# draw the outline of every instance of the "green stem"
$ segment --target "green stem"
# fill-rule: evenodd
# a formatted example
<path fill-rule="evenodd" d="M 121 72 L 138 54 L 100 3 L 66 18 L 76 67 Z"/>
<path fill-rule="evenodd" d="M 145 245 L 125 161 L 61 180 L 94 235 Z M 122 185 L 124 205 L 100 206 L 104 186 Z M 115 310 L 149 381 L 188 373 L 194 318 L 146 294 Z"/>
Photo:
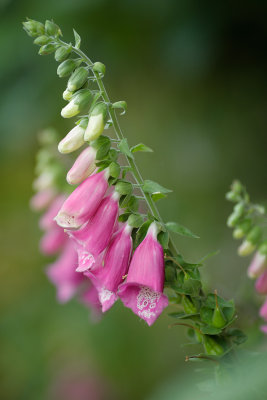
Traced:
<path fill-rule="evenodd" d="M 142 186 L 144 181 L 140 172 L 135 162 L 135 160 L 125 155 L 129 165 L 131 167 L 132 171 L 131 171 L 140 189 L 142 194 L 145 198 L 149 209 L 152 215 L 163 224 L 164 223 L 158 210 L 150 195 L 144 192 Z M 116 113 L 114 109 L 110 108 L 110 115 L 116 135 L 119 140 L 123 140 L 124 136 L 118 121 Z M 107 92 L 103 82 L 98 73 L 92 70 L 93 73 L 102 96 L 104 101 L 108 103 L 111 103 Z M 73 52 L 80 56 L 83 61 L 90 67 L 93 67 L 93 63 L 87 55 L 81 50 L 73 46 L 72 47 Z M 170 237 L 169 245 L 169 249 L 175 256 L 178 252 L 171 238 Z M 59 39 L 58 38 L 58 42 L 62 45 L 66 45 L 68 44 Z"/>

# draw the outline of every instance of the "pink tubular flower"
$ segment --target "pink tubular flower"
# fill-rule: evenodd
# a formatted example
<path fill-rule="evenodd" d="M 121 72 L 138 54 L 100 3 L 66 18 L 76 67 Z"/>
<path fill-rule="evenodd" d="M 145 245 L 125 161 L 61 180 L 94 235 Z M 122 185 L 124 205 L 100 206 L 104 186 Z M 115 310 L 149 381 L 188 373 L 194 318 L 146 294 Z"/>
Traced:
<path fill-rule="evenodd" d="M 74 231 L 68 231 L 69 236 L 76 242 L 79 259 L 79 265 L 76 271 L 82 272 L 92 267 L 95 263 L 107 246 L 110 240 L 118 214 L 118 204 L 119 194 L 114 192 L 103 199 L 94 217 L 78 230 Z"/>
<path fill-rule="evenodd" d="M 58 259 L 52 264 L 47 268 L 46 272 L 48 277 L 51 281 L 57 288 L 57 297 L 59 302 L 62 303 L 66 302 L 71 299 L 76 292 L 79 286 L 83 280 L 83 277 L 75 271 L 78 261 L 77 257 L 77 253 L 74 247 L 72 242 L 68 240 L 64 248 L 62 253 Z"/>
<path fill-rule="evenodd" d="M 36 211 L 40 211 L 44 209 L 49 206 L 52 201 L 56 195 L 56 191 L 54 189 L 50 188 L 37 192 L 32 198 L 31 197 L 30 204 L 31 208 Z"/>
<path fill-rule="evenodd" d="M 72 185 L 75 185 L 80 183 L 93 173 L 96 167 L 95 162 L 96 154 L 96 150 L 92 147 L 87 147 L 87 148 L 83 150 L 77 158 L 72 167 L 69 171 L 67 175 L 67 182 Z"/>
<path fill-rule="evenodd" d="M 66 198 L 64 195 L 58 195 L 53 201 L 49 208 L 44 215 L 40 218 L 39 225 L 41 229 L 46 230 L 53 228 L 56 224 L 57 223 L 53 220 L 59 211 Z"/>
<path fill-rule="evenodd" d="M 260 309 L 259 314 L 261 317 L 267 321 L 267 300 L 266 300 Z"/>
<path fill-rule="evenodd" d="M 78 228 L 90 219 L 95 213 L 108 187 L 108 183 L 107 181 L 109 174 L 107 169 L 89 177 L 80 184 L 71 194 L 64 203 L 61 208 L 55 219 L 58 224 L 59 225 L 65 228 Z"/>
<path fill-rule="evenodd" d="M 43 254 L 48 255 L 52 255 L 58 252 L 63 246 L 67 239 L 67 236 L 62 228 L 56 225 L 54 227 L 50 229 L 45 233 L 41 239 L 40 244 L 40 248 Z"/>
<path fill-rule="evenodd" d="M 146 321 L 149 326 L 152 325 L 159 316 L 163 310 L 168 304 L 168 298 L 163 294 L 164 278 L 164 255 L 162 246 L 157 242 L 157 226 L 153 222 L 150 226 L 145 238 L 135 251 L 129 268 L 129 272 L 125 283 L 121 284 L 119 288 L 118 294 L 125 306 L 131 309 L 137 315 Z"/>
<path fill-rule="evenodd" d="M 260 276 L 264 271 L 265 267 L 267 270 L 267 266 L 266 255 L 263 255 L 258 252 L 256 252 L 252 260 L 248 269 L 248 276 L 251 278 L 256 278 Z"/>
<path fill-rule="evenodd" d="M 92 313 L 91 315 L 91 319 L 96 322 L 101 318 L 101 306 L 98 295 L 98 292 L 94 285 L 90 282 L 90 280 L 83 277 L 83 279 L 86 279 L 87 286 L 86 288 L 80 296 L 79 299 L 84 305 L 90 309 Z"/>
<path fill-rule="evenodd" d="M 123 277 L 127 274 L 132 248 L 132 242 L 131 233 L 132 229 L 129 225 L 125 224 L 124 228 L 114 235 L 110 243 L 102 263 L 100 262 L 97 267 L 91 271 L 85 272 L 85 275 L 91 278 L 99 293 L 99 299 L 102 306 L 102 311 L 105 312 L 111 307 L 118 298 L 117 293 L 118 287 L 123 281 Z"/>
<path fill-rule="evenodd" d="M 260 276 L 257 280 L 255 284 L 255 287 L 258 293 L 263 294 L 267 294 L 267 270 L 265 270 Z"/>
<path fill-rule="evenodd" d="M 267 325 L 262 325 L 264 326 L 260 326 L 262 327 L 260 328 L 263 333 L 267 334 Z"/>

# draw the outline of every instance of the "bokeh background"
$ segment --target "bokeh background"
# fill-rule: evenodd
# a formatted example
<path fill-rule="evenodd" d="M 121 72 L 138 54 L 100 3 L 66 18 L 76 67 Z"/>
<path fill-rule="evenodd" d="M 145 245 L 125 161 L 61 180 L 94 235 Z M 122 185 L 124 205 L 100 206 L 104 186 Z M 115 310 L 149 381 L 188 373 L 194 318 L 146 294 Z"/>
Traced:
<path fill-rule="evenodd" d="M 0 107 L 1 241 L 0 299 L 1 303 L 1 353 L 0 362 L 1 374 L 0 397 L 5 400 L 78 399 L 145 399 L 157 392 L 160 399 L 164 399 L 166 381 L 172 379 L 179 389 L 184 381 L 184 375 L 192 374 L 196 367 L 184 362 L 185 355 L 192 353 L 191 348 L 181 346 L 186 340 L 183 328 L 167 329 L 170 319 L 166 312 L 152 328 L 148 328 L 118 302 L 99 324 L 91 324 L 87 310 L 74 301 L 64 306 L 56 304 L 55 291 L 42 272 L 48 261 L 39 254 L 38 245 L 40 234 L 37 224 L 38 217 L 32 214 L 28 206 L 32 190 L 34 155 L 37 149 L 36 132 L 48 126 L 55 126 L 64 137 L 73 124 L 60 118 L 60 111 L 64 103 L 61 94 L 67 82 L 56 77 L 56 64 L 52 56 L 40 57 L 32 41 L 23 31 L 21 23 L 27 16 L 41 21 L 52 18 L 62 27 L 65 41 L 71 41 L 73 26 L 82 36 L 82 47 L 94 61 L 102 61 L 107 67 L 105 83 L 113 101 L 126 99 L 129 111 L 120 121 L 131 146 L 141 141 L 152 147 L 155 153 L 136 156 L 144 177 L 156 180 L 175 191 L 158 206 L 165 220 L 177 220 L 199 234 L 200 240 L 176 238 L 177 245 L 189 261 L 195 261 L 211 251 L 221 249 L 220 254 L 208 261 L 203 273 L 208 287 L 217 289 L 221 295 L 234 299 L 240 307 L 238 324 L 251 336 L 245 348 L 266 351 L 266 341 L 258 331 L 257 312 L 261 299 L 254 296 L 252 283 L 246 280 L 247 259 L 239 259 L 236 254 L 236 245 L 224 223 L 232 208 L 223 197 L 234 177 L 246 184 L 255 201 L 264 201 L 266 197 L 266 162 L 267 140 L 266 129 L 267 1 L 241 2 L 166 0 L 57 0 L 0 0 L 0 70 L 1 88 Z M 99 388 L 107 393 L 103 398 Z"/>

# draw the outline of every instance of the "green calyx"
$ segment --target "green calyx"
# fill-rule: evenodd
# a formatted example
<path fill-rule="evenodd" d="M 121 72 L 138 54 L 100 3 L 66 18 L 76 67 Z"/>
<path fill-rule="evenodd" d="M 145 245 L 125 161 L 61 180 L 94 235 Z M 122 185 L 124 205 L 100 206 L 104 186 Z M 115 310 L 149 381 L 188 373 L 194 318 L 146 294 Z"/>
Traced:
<path fill-rule="evenodd" d="M 216 306 L 213 313 L 212 321 L 212 325 L 217 328 L 221 328 L 225 326 L 227 322 L 226 318 L 225 318 L 223 313 L 219 306 L 217 304 Z"/>
<path fill-rule="evenodd" d="M 62 35 L 60 28 L 52 21 L 48 20 L 45 23 L 45 30 L 46 34 L 50 36 L 54 36 L 58 37 L 58 36 Z"/>
<path fill-rule="evenodd" d="M 43 24 L 37 21 L 31 19 L 27 19 L 27 21 L 25 22 L 23 22 L 23 26 L 28 35 L 32 37 L 36 37 L 42 35 L 44 35 L 45 31 L 45 28 Z"/>
<path fill-rule="evenodd" d="M 93 99 L 93 95 L 89 89 L 82 89 L 72 95 L 71 101 L 75 102 L 73 103 L 79 106 L 79 110 L 81 111 L 86 108 L 89 107 Z"/>
<path fill-rule="evenodd" d="M 57 46 L 58 45 L 47 43 L 49 44 L 47 44 L 43 46 L 39 49 L 39 54 L 42 55 L 48 55 L 52 53 L 56 50 Z"/>
<path fill-rule="evenodd" d="M 197 309 L 195 305 L 193 303 L 188 296 L 183 296 L 181 302 L 184 308 L 184 311 L 188 314 L 193 314 L 197 313 Z"/>
<path fill-rule="evenodd" d="M 95 116 L 101 114 L 103 115 L 103 118 L 105 122 L 106 122 L 108 114 L 108 109 L 107 105 L 103 102 L 98 102 L 93 108 L 90 113 L 90 116 Z"/>
<path fill-rule="evenodd" d="M 48 43 L 49 43 L 50 39 L 48 36 L 44 35 L 38 37 L 34 40 L 34 44 L 42 46 Z"/>

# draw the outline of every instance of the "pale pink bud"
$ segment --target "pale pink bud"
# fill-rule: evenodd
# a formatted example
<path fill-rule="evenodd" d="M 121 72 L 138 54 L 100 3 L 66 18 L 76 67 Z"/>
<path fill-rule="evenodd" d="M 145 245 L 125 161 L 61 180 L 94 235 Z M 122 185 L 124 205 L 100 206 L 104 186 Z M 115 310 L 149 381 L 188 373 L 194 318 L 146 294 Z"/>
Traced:
<path fill-rule="evenodd" d="M 41 239 L 40 244 L 40 248 L 43 254 L 47 255 L 51 255 L 57 253 L 62 247 L 66 241 L 67 240 L 67 236 L 62 228 L 61 228 L 55 224 L 55 226 L 51 229 L 46 232 Z"/>
<path fill-rule="evenodd" d="M 132 248 L 132 241 L 131 234 L 132 228 L 126 224 L 123 229 L 122 229 L 114 235 L 109 245 L 106 253 L 104 257 L 103 262 L 99 264 L 97 268 L 84 273 L 90 278 L 98 290 L 99 294 L 99 299 L 102 305 L 102 311 L 105 312 L 111 307 L 118 298 L 117 293 L 118 287 L 123 281 L 128 271 L 129 264 Z"/>
<path fill-rule="evenodd" d="M 256 278 L 260 276 L 263 272 L 266 267 L 267 269 L 266 255 L 261 254 L 258 252 L 256 252 L 250 264 L 247 272 L 249 277 L 252 278 Z"/>
<path fill-rule="evenodd" d="M 264 325 L 260 327 L 261 331 L 266 334 L 267 334 L 267 325 Z"/>
<path fill-rule="evenodd" d="M 80 183 L 93 173 L 96 167 L 95 162 L 96 154 L 96 150 L 92 147 L 87 147 L 87 148 L 83 150 L 77 158 L 72 167 L 69 171 L 67 175 L 67 182 L 72 185 L 75 185 Z"/>
<path fill-rule="evenodd" d="M 164 254 L 162 246 L 157 242 L 157 226 L 153 222 L 150 226 L 145 238 L 135 251 L 131 261 L 126 282 L 119 286 L 118 294 L 125 306 L 131 309 L 137 315 L 146 321 L 148 325 L 152 325 L 159 316 L 163 310 L 168 304 L 168 298 L 163 294 L 164 280 Z"/>
<path fill-rule="evenodd" d="M 79 265 L 76 271 L 83 272 L 90 268 L 96 263 L 97 259 L 105 249 L 109 242 L 114 229 L 115 223 L 118 216 L 118 202 L 119 196 L 117 192 L 115 192 L 102 200 L 100 205 L 92 220 L 88 221 L 85 225 L 78 230 L 74 231 L 68 231 L 69 236 L 78 244 L 77 248 L 79 259 Z"/>
<path fill-rule="evenodd" d="M 53 201 L 49 208 L 44 215 L 40 218 L 39 225 L 41 229 L 46 230 L 53 228 L 56 224 L 57 223 L 53 220 L 59 211 L 66 198 L 66 196 L 62 195 L 58 195 Z"/>
<path fill-rule="evenodd" d="M 62 303 L 66 302 L 72 298 L 76 292 L 83 280 L 83 277 L 75 271 L 78 262 L 77 258 L 77 254 L 72 242 L 68 240 L 64 248 L 62 253 L 58 259 L 54 263 L 49 266 L 46 271 L 47 275 L 51 281 L 57 288 L 57 297 L 59 302 Z"/>
<path fill-rule="evenodd" d="M 30 202 L 30 206 L 33 210 L 38 211 L 40 211 L 44 209 L 49 206 L 52 201 L 55 197 L 56 196 L 56 192 L 55 189 L 51 188 L 47 188 L 47 189 L 37 192 L 31 199 Z"/>
<path fill-rule="evenodd" d="M 266 300 L 260 309 L 259 314 L 261 317 L 267 321 L 267 300 Z"/>
<path fill-rule="evenodd" d="M 255 284 L 255 287 L 258 293 L 263 294 L 267 294 L 267 270 L 265 270 L 260 276 L 257 280 Z"/>
<path fill-rule="evenodd" d="M 55 219 L 58 225 L 65 228 L 78 228 L 90 219 L 95 213 L 108 187 L 108 183 L 107 180 L 109 175 L 108 170 L 104 170 L 87 178 L 73 191 L 64 203 Z"/>

